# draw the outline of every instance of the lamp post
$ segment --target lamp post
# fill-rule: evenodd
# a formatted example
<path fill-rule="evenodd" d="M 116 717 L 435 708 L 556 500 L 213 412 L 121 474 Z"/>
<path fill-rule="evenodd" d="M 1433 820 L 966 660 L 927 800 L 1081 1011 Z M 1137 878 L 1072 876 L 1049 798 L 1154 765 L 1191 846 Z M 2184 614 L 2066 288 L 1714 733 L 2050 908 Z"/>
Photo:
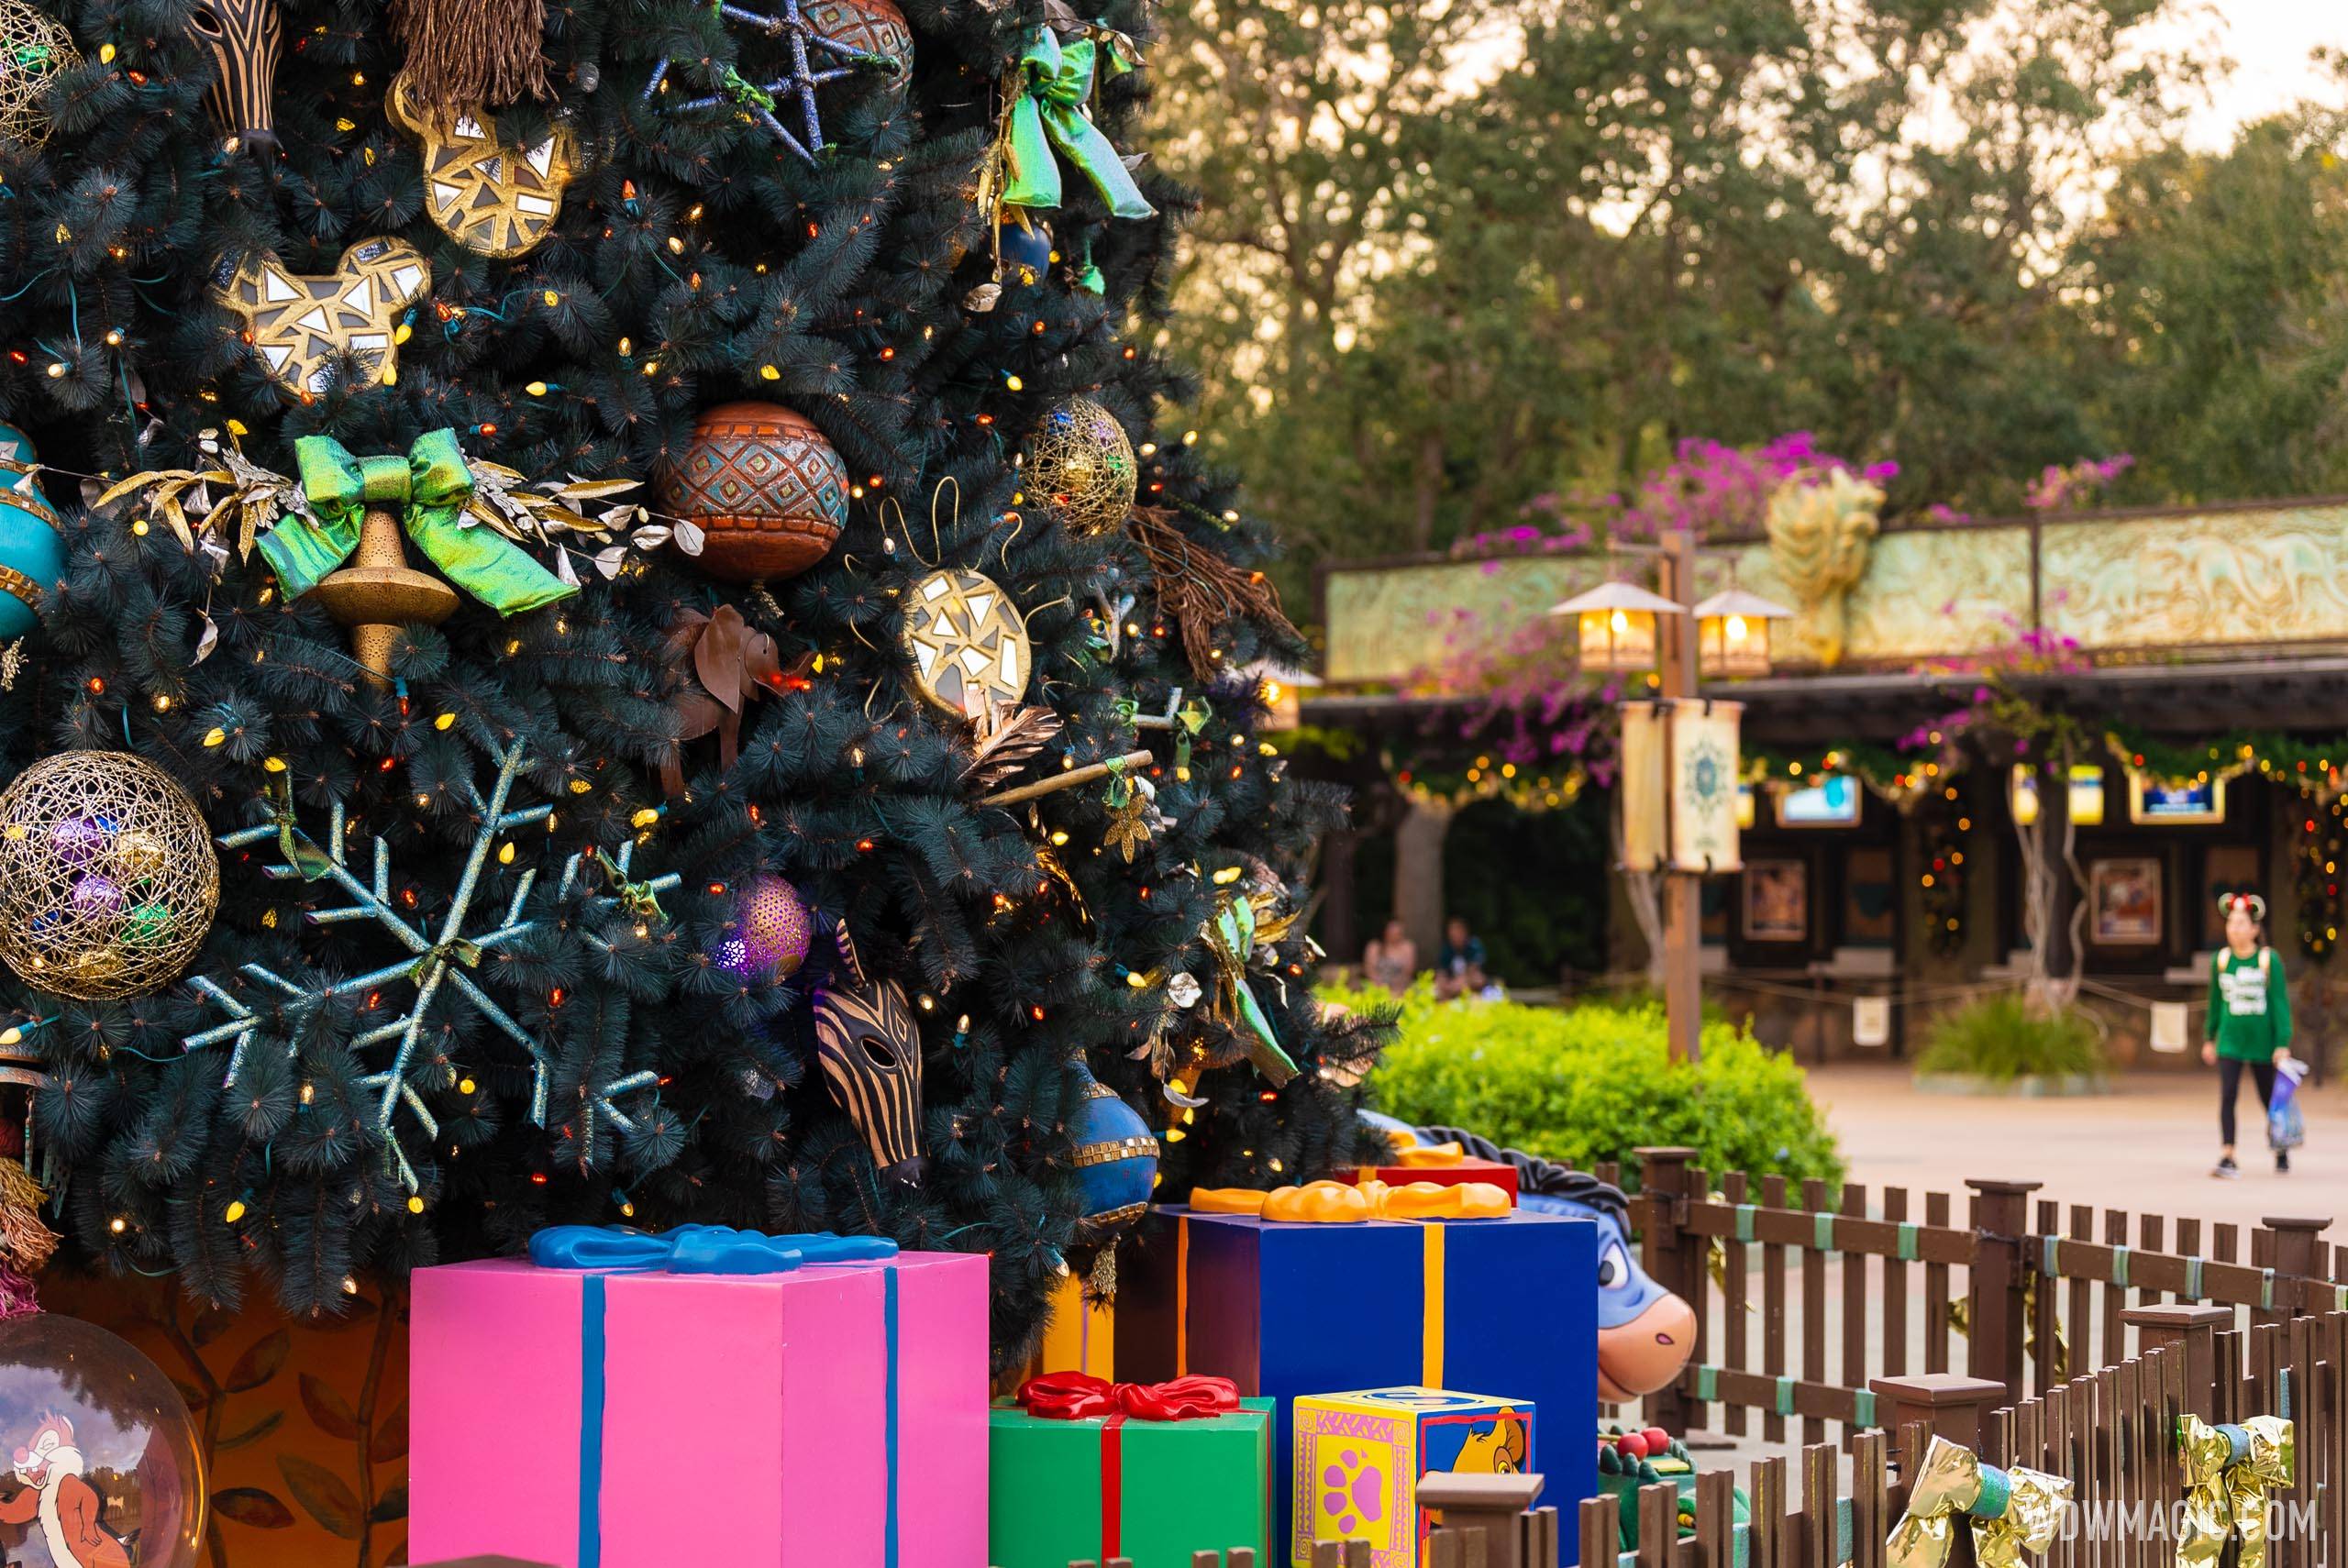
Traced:
<path fill-rule="evenodd" d="M 1617 673 L 1656 670 L 1656 701 L 1626 701 L 1622 793 L 1627 857 L 1648 852 L 1660 880 L 1663 983 L 1668 1047 L 1674 1058 L 1692 1062 L 1700 1057 L 1700 878 L 1735 867 L 1735 725 L 1740 705 L 1701 701 L 1700 677 L 1763 675 L 1768 670 L 1768 622 L 1791 613 L 1761 597 L 1733 589 L 1696 604 L 1698 541 L 1690 530 L 1673 530 L 1638 552 L 1657 558 L 1657 593 L 1619 581 L 1603 584 L 1553 607 L 1552 614 L 1573 617 L 1584 668 Z M 1634 702 L 1637 725 L 1656 727 L 1640 737 L 1638 777 L 1633 778 Z M 1694 743 L 1683 748 L 1678 742 L 1684 729 Z"/>

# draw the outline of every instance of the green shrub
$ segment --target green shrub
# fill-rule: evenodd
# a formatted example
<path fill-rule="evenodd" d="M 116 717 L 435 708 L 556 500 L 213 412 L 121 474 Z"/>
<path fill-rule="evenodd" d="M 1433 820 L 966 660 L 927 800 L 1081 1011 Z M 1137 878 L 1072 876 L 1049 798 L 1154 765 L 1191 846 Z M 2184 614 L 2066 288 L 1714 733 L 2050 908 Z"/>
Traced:
<path fill-rule="evenodd" d="M 1930 1029 L 1927 1046 L 1918 1061 L 1919 1073 L 1967 1075 L 2002 1082 L 2024 1076 L 2099 1075 L 2105 1066 L 2099 1034 L 2092 1020 L 2077 1010 L 2066 1009 L 2049 1014 L 2032 1011 L 2018 995 L 2003 995 L 1977 1001 L 1938 1017 Z"/>
<path fill-rule="evenodd" d="M 1513 1147 L 1585 1170 L 1603 1161 L 1617 1161 L 1634 1187 L 1641 1145 L 1687 1145 L 1697 1149 L 1704 1169 L 1840 1180 L 1844 1168 L 1833 1138 L 1807 1091 L 1804 1074 L 1789 1056 L 1767 1050 L 1742 1027 L 1708 1020 L 1701 1032 L 1701 1061 L 1693 1066 L 1670 1060 L 1659 1007 L 1586 1004 L 1557 1010 L 1501 1002 L 1436 1003 L 1423 980 L 1403 999 L 1399 1040 L 1388 1046 L 1368 1085 L 1371 1105 L 1412 1124 L 1454 1124 Z M 1324 992 L 1361 1010 L 1392 1001 L 1384 992 Z"/>

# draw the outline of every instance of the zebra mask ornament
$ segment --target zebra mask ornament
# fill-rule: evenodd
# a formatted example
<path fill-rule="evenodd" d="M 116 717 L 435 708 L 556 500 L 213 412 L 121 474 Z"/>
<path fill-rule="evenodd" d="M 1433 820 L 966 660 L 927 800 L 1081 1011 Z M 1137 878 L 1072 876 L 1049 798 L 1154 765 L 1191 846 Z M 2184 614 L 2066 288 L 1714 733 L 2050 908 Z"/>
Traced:
<path fill-rule="evenodd" d="M 909 1185 L 919 1185 L 926 1168 L 922 1148 L 922 1056 L 919 1032 L 907 992 L 897 980 L 869 977 L 859 960 L 846 920 L 835 923 L 834 937 L 841 963 L 814 998 L 814 1018 L 819 1059 L 833 1098 L 864 1135 L 875 1161 L 886 1176 Z"/>
<path fill-rule="evenodd" d="M 225 133 L 230 149 L 275 147 L 272 105 L 274 78 L 280 60 L 282 28 L 277 0 L 200 0 L 190 14 L 190 31 L 209 47 L 216 61 L 216 74 L 205 102 Z"/>

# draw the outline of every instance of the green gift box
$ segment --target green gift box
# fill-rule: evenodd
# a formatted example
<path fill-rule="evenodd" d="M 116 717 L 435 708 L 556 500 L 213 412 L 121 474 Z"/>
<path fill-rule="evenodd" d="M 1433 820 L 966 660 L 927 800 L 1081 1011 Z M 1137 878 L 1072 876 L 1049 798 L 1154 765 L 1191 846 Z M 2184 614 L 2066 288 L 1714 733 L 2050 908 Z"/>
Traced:
<path fill-rule="evenodd" d="M 1069 1419 L 1034 1415 L 1005 1399 L 991 1410 L 989 1562 L 995 1568 L 1065 1568 L 1072 1562 L 1128 1558 L 1135 1568 L 1190 1568 L 1194 1551 L 1252 1547 L 1259 1562 L 1268 1562 L 1269 1485 L 1273 1400 L 1248 1397 L 1235 1413 L 1176 1420 L 1153 1420 L 1121 1415 Z"/>

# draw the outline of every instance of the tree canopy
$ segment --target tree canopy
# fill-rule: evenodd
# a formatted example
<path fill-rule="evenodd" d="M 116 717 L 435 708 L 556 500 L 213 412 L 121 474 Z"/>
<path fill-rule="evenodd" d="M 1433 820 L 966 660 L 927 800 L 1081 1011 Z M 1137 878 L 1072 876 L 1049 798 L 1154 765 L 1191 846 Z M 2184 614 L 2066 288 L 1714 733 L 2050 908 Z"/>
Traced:
<path fill-rule="evenodd" d="M 1157 105 L 1166 156 L 1204 193 L 1180 284 L 1204 372 L 1196 406 L 1210 451 L 1237 465 L 1305 562 L 1433 548 L 1513 524 L 1542 495 L 1621 491 L 1693 436 L 1749 445 L 1797 429 L 1859 462 L 1897 459 L 1889 510 L 2013 511 L 2043 469 L 2118 451 L 2138 454 L 2115 500 L 2239 498 L 2336 487 L 2343 451 L 2334 395 L 2347 355 L 2339 110 L 2286 105 L 2218 152 L 2188 150 L 2180 129 L 2212 63 L 2157 43 L 2162 0 L 1212 0 L 1168 13 Z"/>

